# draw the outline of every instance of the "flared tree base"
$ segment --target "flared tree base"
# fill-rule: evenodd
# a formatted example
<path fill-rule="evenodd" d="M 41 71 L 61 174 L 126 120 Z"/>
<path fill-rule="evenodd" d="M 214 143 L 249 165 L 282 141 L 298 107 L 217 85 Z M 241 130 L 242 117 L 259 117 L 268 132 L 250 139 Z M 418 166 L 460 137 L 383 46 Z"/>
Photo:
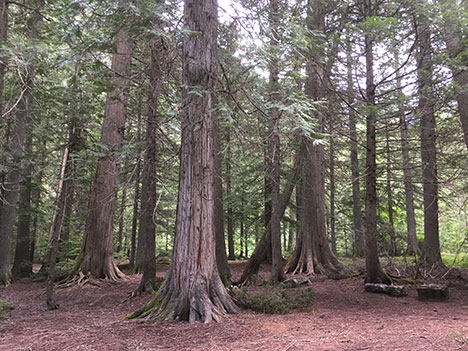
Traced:
<path fill-rule="evenodd" d="M 141 319 L 161 321 L 190 321 L 188 322 L 200 321 L 207 323 L 211 321 L 217 321 L 227 314 L 234 314 L 239 311 L 238 307 L 234 304 L 219 278 L 210 283 L 202 279 L 198 279 L 194 283 L 189 291 L 185 293 L 178 290 L 172 286 L 170 277 L 165 283 L 152 299 L 152 300 L 140 309 L 126 317 L 127 320 L 134 319 Z"/>

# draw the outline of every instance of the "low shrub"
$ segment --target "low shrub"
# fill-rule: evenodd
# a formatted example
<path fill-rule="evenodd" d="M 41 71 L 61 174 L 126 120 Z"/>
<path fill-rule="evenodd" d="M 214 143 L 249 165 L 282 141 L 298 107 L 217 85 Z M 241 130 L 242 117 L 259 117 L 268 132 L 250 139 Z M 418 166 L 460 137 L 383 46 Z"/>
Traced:
<path fill-rule="evenodd" d="M 246 288 L 232 291 L 233 298 L 240 307 L 262 313 L 271 314 L 286 314 L 294 309 L 306 307 L 312 305 L 315 299 L 315 294 L 313 290 L 309 289 L 289 289 L 282 287 L 273 288 L 269 286 L 263 288 L 262 291 L 254 293 L 250 293 Z"/>
<path fill-rule="evenodd" d="M 2 299 L 0 299 L 0 318 L 7 318 L 10 310 L 14 309 L 14 304 L 9 301 Z"/>

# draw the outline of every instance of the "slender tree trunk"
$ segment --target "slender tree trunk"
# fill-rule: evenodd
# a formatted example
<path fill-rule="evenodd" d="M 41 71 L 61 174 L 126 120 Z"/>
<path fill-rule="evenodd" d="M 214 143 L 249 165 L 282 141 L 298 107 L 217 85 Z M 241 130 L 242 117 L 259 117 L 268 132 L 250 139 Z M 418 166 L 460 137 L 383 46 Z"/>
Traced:
<path fill-rule="evenodd" d="M 375 102 L 375 90 L 373 60 L 373 40 L 370 34 L 365 34 L 366 81 L 366 97 L 368 109 L 366 119 L 366 145 L 367 149 L 366 156 L 366 272 L 366 283 L 378 283 L 391 284 L 390 278 L 385 274 L 380 265 L 377 248 L 377 205 L 376 172 L 377 168 L 376 159 L 376 124 L 377 120 Z M 372 16 L 372 0 L 365 0 L 366 17 Z"/>
<path fill-rule="evenodd" d="M 336 220 L 335 215 L 335 194 L 336 190 L 335 183 L 335 151 L 334 138 L 330 127 L 330 157 L 329 161 L 330 167 L 329 173 L 330 172 L 330 205 L 330 230 L 332 247 L 332 251 L 336 256 L 337 250 L 337 245 L 335 223 Z M 330 126 L 332 125 L 331 118 L 330 120 Z"/>
<path fill-rule="evenodd" d="M 58 183 L 56 206 L 53 217 L 50 232 L 50 249 L 48 267 L 49 265 L 48 275 L 46 283 L 46 302 L 49 310 L 57 309 L 59 306 L 56 301 L 54 290 L 54 284 L 56 276 L 56 265 L 59 246 L 60 236 L 62 229 L 66 205 L 67 197 L 63 190 L 65 173 L 66 167 L 68 162 L 69 150 L 69 145 L 70 133 L 67 136 L 67 145 L 64 151 L 60 170 L 59 185 Z"/>
<path fill-rule="evenodd" d="M 134 268 L 135 266 L 135 261 L 137 246 L 137 235 L 138 225 L 139 211 L 140 189 L 140 175 L 141 161 L 139 156 L 138 158 L 135 173 L 135 185 L 133 203 L 132 230 L 131 228 L 131 241 L 129 263 L 129 267 Z"/>
<path fill-rule="evenodd" d="M 8 24 L 8 8 L 9 2 L 6 0 L 0 0 L 0 45 L 3 46 L 7 40 Z M 4 80 L 6 65 L 3 59 L 0 63 L 0 114 L 3 115 L 3 96 Z M 3 120 L 2 123 L 3 125 Z"/>
<path fill-rule="evenodd" d="M 387 200 L 387 204 L 389 220 L 390 240 L 389 256 L 393 257 L 397 255 L 398 253 L 396 242 L 396 236 L 394 223 L 393 206 L 392 182 L 391 163 L 391 153 L 390 146 L 389 133 L 390 132 L 386 131 L 386 162 L 387 160 L 386 169 L 386 174 L 387 178 L 386 180 Z"/>
<path fill-rule="evenodd" d="M 358 145 L 356 125 L 356 116 L 354 108 L 355 96 L 353 84 L 351 51 L 352 51 L 350 42 L 348 39 L 347 46 L 347 88 L 349 112 L 350 143 L 351 155 L 351 176 L 352 188 L 353 210 L 354 251 L 354 255 L 358 257 L 363 257 L 365 253 L 365 249 L 364 234 L 362 226 L 361 201 L 360 190 L 360 179 L 358 155 Z"/>
<path fill-rule="evenodd" d="M 230 282 L 231 275 L 227 259 L 224 226 L 224 212 L 223 195 L 222 172 L 222 161 L 220 131 L 220 125 L 219 121 L 215 116 L 213 135 L 214 141 L 214 172 L 215 170 L 214 178 L 215 206 L 214 210 L 215 222 L 216 246 L 216 260 L 219 273 L 224 283 Z"/>
<path fill-rule="evenodd" d="M 143 272 L 139 287 L 136 291 L 150 291 L 156 289 L 156 268 L 155 245 L 156 219 L 155 221 L 157 201 L 156 187 L 157 183 L 156 177 L 157 167 L 157 133 L 159 121 L 158 107 L 163 83 L 165 59 L 168 56 L 164 49 L 165 45 L 161 36 L 156 36 L 151 40 L 150 47 L 151 59 L 149 73 L 149 78 L 150 82 L 148 99 L 149 111 L 146 127 L 146 147 L 143 166 L 142 177 L 142 188 L 141 190 L 144 195 L 141 199 L 141 211 L 139 231 L 139 237 L 144 246 L 143 249 L 143 260 L 142 264 Z M 154 29 L 157 33 L 163 27 L 161 22 L 155 24 Z"/>
<path fill-rule="evenodd" d="M 24 166 L 23 182 L 20 187 L 18 216 L 17 227 L 17 236 L 14 261 L 12 271 L 13 277 L 18 278 L 24 277 L 32 274 L 32 264 L 30 251 L 31 247 L 31 215 L 32 209 L 31 205 L 32 183 L 32 176 L 33 168 L 30 162 Z M 26 138 L 25 153 L 30 156 L 32 152 L 32 135 L 30 130 Z M 30 115 L 29 107 L 28 112 Z"/>
<path fill-rule="evenodd" d="M 226 151 L 226 194 L 230 197 L 232 194 L 231 174 L 232 164 L 231 166 L 232 158 L 231 144 L 230 131 L 230 126 L 228 126 L 226 133 L 226 144 L 227 142 Z M 227 209 L 227 222 L 228 244 L 228 256 L 229 260 L 235 260 L 234 241 L 233 215 L 233 210 L 231 201 L 228 202 Z"/>
<path fill-rule="evenodd" d="M 105 278 L 116 280 L 124 276 L 113 261 L 113 227 L 117 196 L 119 172 L 118 160 L 124 132 L 128 84 L 128 74 L 131 58 L 131 48 L 128 24 L 124 24 L 119 30 L 115 39 L 115 50 L 112 56 L 112 71 L 114 72 L 113 89 L 107 96 L 106 105 L 102 129 L 101 142 L 106 146 L 102 150 L 104 155 L 98 161 L 95 177 L 90 196 L 81 256 L 74 271 L 82 270 L 85 274 L 90 274 L 96 278 Z"/>
<path fill-rule="evenodd" d="M 271 124 L 269 144 L 270 144 L 270 151 L 268 159 L 272 161 L 269 171 L 270 175 L 271 197 L 271 217 L 270 224 L 271 236 L 272 256 L 271 281 L 283 281 L 285 278 L 282 261 L 281 242 L 281 226 L 280 203 L 280 139 L 279 132 L 280 112 L 276 107 L 271 110 Z M 277 0 L 270 0 L 269 5 L 269 23 L 271 35 L 270 38 L 270 45 L 276 53 L 279 49 L 279 30 L 280 2 Z M 269 99 L 271 103 L 276 103 L 279 99 L 279 60 L 275 58 L 271 58 L 269 66 L 269 85 L 270 95 Z"/>
<path fill-rule="evenodd" d="M 127 190 L 125 186 L 122 190 L 120 209 L 119 213 L 118 236 L 118 241 L 116 249 L 116 252 L 120 252 L 122 250 L 123 242 L 123 235 L 125 219 L 125 212 L 127 197 Z"/>
<path fill-rule="evenodd" d="M 435 98 L 433 93 L 432 80 L 432 52 L 430 32 L 428 22 L 429 21 L 425 20 L 419 24 L 418 35 L 418 47 L 417 58 L 419 68 L 418 73 L 419 114 L 421 126 L 421 152 L 423 184 L 424 222 L 424 237 L 423 258 L 426 263 L 433 265 L 443 265 L 440 253 L 438 209 L 438 192 L 436 137 L 435 125 L 434 104 Z"/>
<path fill-rule="evenodd" d="M 173 257 L 163 287 L 148 304 L 127 318 L 148 318 L 195 321 L 200 320 L 206 322 L 217 320 L 226 313 L 234 313 L 238 311 L 222 283 L 216 266 L 214 208 L 214 159 L 213 138 L 214 128 L 213 103 L 214 78 L 212 74 L 215 70 L 214 52 L 217 24 L 217 0 L 186 0 L 184 10 L 185 28 L 199 35 L 185 35 L 183 42 L 183 83 L 186 88 L 184 95 L 185 99 L 184 103 L 185 109 L 182 119 L 181 157 L 179 179 L 179 189 Z M 201 96 L 189 93 L 193 86 L 201 87 L 206 93 Z"/>
<path fill-rule="evenodd" d="M 399 109 L 399 125 L 401 142 L 403 170 L 405 194 L 405 203 L 407 227 L 407 253 L 410 255 L 419 255 L 420 253 L 416 231 L 416 226 L 414 204 L 414 200 L 411 169 L 409 151 L 408 134 L 407 136 L 408 125 L 406 121 L 405 112 L 401 103 Z M 400 96 L 402 95 L 400 78 L 397 80 L 397 86 Z"/>

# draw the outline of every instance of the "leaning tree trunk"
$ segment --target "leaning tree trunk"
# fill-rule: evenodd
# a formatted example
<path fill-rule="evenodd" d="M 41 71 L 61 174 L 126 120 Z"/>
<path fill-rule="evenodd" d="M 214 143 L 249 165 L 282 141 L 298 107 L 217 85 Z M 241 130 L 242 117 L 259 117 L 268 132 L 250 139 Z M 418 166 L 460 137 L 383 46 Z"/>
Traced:
<path fill-rule="evenodd" d="M 351 179 L 352 185 L 353 213 L 354 248 L 354 255 L 358 257 L 363 257 L 365 253 L 365 248 L 364 235 L 362 225 L 361 200 L 360 191 L 360 179 L 358 155 L 358 145 L 356 125 L 356 116 L 354 104 L 355 100 L 352 72 L 351 47 L 350 39 L 347 40 L 347 80 L 348 108 L 350 136 Z"/>
<path fill-rule="evenodd" d="M 104 155 L 98 160 L 96 173 L 91 192 L 81 254 L 73 274 L 79 271 L 97 278 L 105 278 L 116 280 L 124 276 L 113 261 L 113 228 L 117 197 L 119 172 L 118 160 L 124 132 L 128 84 L 128 74 L 131 58 L 131 49 L 128 24 L 124 24 L 117 33 L 115 40 L 115 50 L 112 56 L 113 88 L 107 95 L 105 111 L 102 129 L 101 142 L 104 146 L 101 151 Z"/>
<path fill-rule="evenodd" d="M 421 151 L 423 186 L 424 222 L 424 235 L 423 260 L 430 265 L 443 265 L 440 252 L 438 210 L 438 192 L 436 137 L 435 124 L 434 105 L 435 97 L 433 92 L 432 79 L 432 59 L 431 34 L 429 28 L 428 20 L 422 20 L 419 26 L 418 35 L 418 50 L 417 55 L 419 71 L 418 72 L 419 115 L 421 123 L 420 129 L 421 133 Z"/>
<path fill-rule="evenodd" d="M 49 310 L 56 310 L 59 306 L 56 301 L 54 289 L 54 284 L 56 277 L 56 265 L 59 248 L 59 242 L 62 229 L 66 205 L 68 197 L 63 188 L 64 184 L 64 179 L 68 162 L 69 152 L 69 147 L 70 133 L 67 136 L 67 145 L 64 151 L 60 172 L 59 183 L 57 189 L 57 193 L 56 208 L 53 217 L 50 232 L 50 247 L 48 267 L 49 267 L 46 285 L 46 302 Z"/>
<path fill-rule="evenodd" d="M 261 237 L 258 241 L 255 249 L 248 261 L 240 278 L 236 283 L 238 285 L 243 285 L 247 283 L 252 275 L 257 274 L 261 264 L 266 260 L 268 251 L 270 251 L 271 245 L 271 232 L 268 224 Z M 280 219 L 281 219 L 288 205 L 291 196 L 302 168 L 305 155 L 304 144 L 301 144 L 295 156 L 295 161 L 292 172 L 284 189 L 281 197 L 280 208 Z"/>
<path fill-rule="evenodd" d="M 186 0 L 184 10 L 185 27 L 198 35 L 185 35 L 183 42 L 183 83 L 186 88 L 181 130 L 182 131 L 178 199 L 175 238 L 172 261 L 162 288 L 146 306 L 127 317 L 130 318 L 152 318 L 166 320 L 210 321 L 217 320 L 226 313 L 234 313 L 238 310 L 228 294 L 221 280 L 216 266 L 214 208 L 214 154 L 213 143 L 214 121 L 212 100 L 214 81 L 213 73 L 215 63 L 213 59 L 217 25 L 217 0 Z M 192 87 L 203 89 L 204 94 L 191 94 Z"/>
<path fill-rule="evenodd" d="M 368 283 L 381 283 L 388 284 L 392 283 L 388 275 L 382 270 L 378 256 L 377 243 L 377 204 L 376 173 L 377 169 L 376 158 L 376 125 L 377 119 L 375 107 L 375 93 L 376 87 L 374 82 L 373 53 L 373 40 L 370 33 L 365 33 L 365 40 L 366 76 L 366 97 L 368 108 L 366 119 L 366 144 L 367 148 L 366 157 L 366 277 L 365 281 Z M 372 0 L 366 0 L 365 4 L 366 10 L 366 16 L 371 16 L 372 12 L 371 6 Z"/>

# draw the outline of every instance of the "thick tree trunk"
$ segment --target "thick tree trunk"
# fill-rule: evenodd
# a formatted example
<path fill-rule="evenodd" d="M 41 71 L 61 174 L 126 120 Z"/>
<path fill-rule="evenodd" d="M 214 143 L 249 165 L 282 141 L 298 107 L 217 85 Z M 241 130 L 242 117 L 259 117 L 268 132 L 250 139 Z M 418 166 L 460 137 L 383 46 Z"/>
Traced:
<path fill-rule="evenodd" d="M 421 126 L 421 155 L 422 165 L 423 187 L 424 219 L 424 236 L 423 259 L 426 263 L 431 264 L 443 265 L 440 253 L 438 209 L 438 188 L 437 167 L 436 154 L 437 156 L 434 105 L 435 98 L 433 93 L 432 78 L 432 50 L 429 26 L 427 20 L 420 23 L 418 34 L 418 51 L 417 55 L 418 63 L 418 83 L 419 105 L 418 107 Z"/>
<path fill-rule="evenodd" d="M 390 146 L 389 133 L 390 132 L 386 131 L 386 177 L 387 205 L 389 221 L 390 246 L 388 252 L 389 256 L 393 257 L 397 255 L 398 253 L 396 242 L 396 235 L 394 223 L 393 206 L 392 182 L 391 163 L 391 155 Z"/>
<path fill-rule="evenodd" d="M 347 88 L 349 112 L 350 146 L 352 194 L 353 204 L 353 220 L 354 242 L 354 255 L 358 257 L 363 257 L 365 253 L 365 249 L 364 234 L 362 226 L 361 201 L 360 192 L 360 179 L 358 155 L 358 145 L 356 125 L 356 116 L 354 108 L 355 97 L 352 73 L 351 44 L 348 39 L 347 46 Z"/>
<path fill-rule="evenodd" d="M 217 320 L 226 313 L 234 313 L 238 311 L 222 283 L 216 266 L 214 208 L 214 156 L 213 141 L 214 123 L 212 98 L 214 81 L 212 74 L 214 72 L 213 47 L 216 38 L 217 16 L 217 0 L 185 0 L 184 15 L 186 28 L 200 34 L 185 36 L 183 42 L 183 82 L 186 87 L 182 124 L 181 155 L 175 239 L 172 262 L 161 291 L 145 306 L 127 318 L 151 318 L 172 320 L 205 321 Z M 206 92 L 201 96 L 197 94 L 190 94 L 190 89 L 195 86 L 202 88 Z"/>
<path fill-rule="evenodd" d="M 118 32 L 115 39 L 115 50 L 112 56 L 112 69 L 114 73 L 113 90 L 108 93 L 102 129 L 101 142 L 106 146 L 102 150 L 103 156 L 98 160 L 95 178 L 90 196 L 81 256 L 74 273 L 80 270 L 85 274 L 90 274 L 95 278 L 105 278 L 116 280 L 124 276 L 113 261 L 113 225 L 117 198 L 119 171 L 118 159 L 124 133 L 128 83 L 128 74 L 131 58 L 131 50 L 128 25 L 126 23 Z"/>
<path fill-rule="evenodd" d="M 324 149 L 323 145 L 317 145 L 308 139 L 305 143 L 306 155 L 303 168 L 303 189 L 301 219 L 301 240 L 297 241 L 296 247 L 286 267 L 288 272 L 311 274 L 318 273 L 325 273 L 337 277 L 342 268 L 341 264 L 333 253 L 329 246 L 326 223 L 325 198 L 325 180 Z M 307 78 L 305 84 L 305 93 L 311 100 L 318 101 L 326 96 L 326 83 L 328 72 L 325 67 L 325 50 L 309 50 L 310 58 L 306 65 Z M 309 0 L 306 22 L 310 31 L 320 31 L 325 33 L 325 15 L 327 11 L 326 4 L 318 0 Z M 316 114 L 320 133 L 325 131 L 325 108 L 320 108 Z"/>

